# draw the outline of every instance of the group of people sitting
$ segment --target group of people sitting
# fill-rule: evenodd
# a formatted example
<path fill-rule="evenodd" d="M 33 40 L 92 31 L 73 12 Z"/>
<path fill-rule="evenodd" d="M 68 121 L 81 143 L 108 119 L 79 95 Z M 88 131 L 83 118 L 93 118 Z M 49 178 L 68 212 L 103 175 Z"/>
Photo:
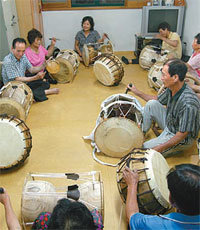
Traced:
<path fill-rule="evenodd" d="M 181 59 L 182 57 L 182 47 L 181 40 L 179 36 L 176 32 L 172 32 L 170 29 L 170 25 L 166 22 L 162 22 L 158 27 L 158 31 L 159 33 L 154 37 L 161 40 L 162 42 L 162 46 L 161 50 L 163 51 L 167 51 L 168 52 L 167 59 L 176 58 Z M 194 76 L 195 84 L 194 84 L 190 82 L 187 83 L 193 90 L 197 95 L 200 100 L 200 33 L 199 33 L 194 37 L 193 44 L 192 42 L 193 53 L 189 60 L 186 64 L 188 68 L 188 72 L 193 76 Z M 122 61 L 126 64 L 139 64 L 139 60 L 138 58 L 134 59 L 128 59 L 124 56 L 122 56 Z"/>
<path fill-rule="evenodd" d="M 51 45 L 46 50 L 41 44 L 42 39 L 42 35 L 37 29 L 33 29 L 28 32 L 27 39 L 30 45 L 27 49 L 25 39 L 21 38 L 17 38 L 13 40 L 11 51 L 3 60 L 2 73 L 3 85 L 13 80 L 25 82 L 32 90 L 35 101 L 39 102 L 47 100 L 47 95 L 54 94 L 59 94 L 59 88 L 50 88 L 50 84 L 57 84 L 56 80 L 52 79 L 49 73 L 45 68 L 49 57 L 51 57 L 54 51 L 56 42 L 56 38 L 53 37 L 51 40 Z M 98 32 L 94 28 L 94 22 L 92 17 L 87 16 L 82 19 L 81 25 L 83 29 L 76 34 L 75 41 L 75 50 L 79 55 L 81 60 L 82 55 L 83 45 L 89 43 L 98 43 L 103 42 L 107 35 L 104 33 L 101 39 Z"/>
<path fill-rule="evenodd" d="M 198 96 L 195 92 L 199 93 L 198 85 L 187 85 L 184 80 L 188 69 L 194 71 L 198 79 L 200 76 L 199 66 L 200 60 L 200 33 L 194 39 L 193 46 L 194 52 L 187 64 L 180 60 L 180 52 L 171 52 L 177 55 L 170 59 L 164 65 L 162 71 L 162 80 L 164 85 L 167 89 L 163 93 L 158 96 L 154 96 L 148 95 L 136 88 L 134 84 L 126 86 L 136 95 L 148 102 L 144 107 L 143 118 L 143 132 L 147 133 L 151 126 L 154 120 L 163 131 L 158 137 L 144 143 L 143 148 L 151 148 L 161 153 L 165 156 L 186 148 L 190 147 L 198 136 L 200 125 L 200 102 Z M 137 202 L 138 173 L 127 168 L 124 171 L 124 177 L 128 187 L 126 210 L 131 229 L 173 229 L 199 229 L 199 217 L 200 167 L 195 165 L 187 164 L 177 166 L 171 170 L 167 176 L 168 186 L 170 193 L 170 201 L 172 206 L 176 208 L 178 213 L 172 213 L 168 215 L 158 216 L 147 216 L 140 213 Z M 25 82 L 32 89 L 35 101 L 42 101 L 47 100 L 47 95 L 60 93 L 58 88 L 50 88 L 50 83 L 54 83 L 45 69 L 46 63 L 46 58 L 52 55 L 56 41 L 53 37 L 48 51 L 41 44 L 42 34 L 38 31 L 34 29 L 28 32 L 28 40 L 31 47 L 26 48 L 26 41 L 22 38 L 13 39 L 12 52 L 3 59 L 2 75 L 4 84 L 14 80 Z M 89 211 L 84 205 L 78 202 L 72 202 L 65 199 L 59 201 L 52 214 L 48 213 L 42 213 L 35 221 L 32 229 L 103 229 L 102 218 L 98 215 L 98 222 L 93 221 L 97 216 Z M 103 41 L 106 37 L 105 33 L 101 39 L 98 32 L 94 30 L 94 23 L 92 18 L 87 16 L 82 21 L 82 28 L 84 29 L 77 33 L 75 40 L 75 48 L 81 58 L 83 45 L 89 42 L 94 43 Z M 163 49 L 176 49 L 180 51 L 180 39 L 166 27 L 160 27 L 158 38 L 163 40 Z M 5 207 L 7 223 L 9 229 L 20 229 L 20 226 L 14 213 L 7 193 L 4 189 L 4 193 L 0 194 L 0 201 Z M 127 64 L 130 62 L 123 58 L 122 60 Z"/>
<path fill-rule="evenodd" d="M 17 38 L 13 40 L 11 52 L 5 57 L 3 61 L 2 72 L 2 77 L 4 85 L 10 81 L 18 81 L 25 82 L 31 89 L 33 93 L 34 99 L 36 101 L 42 101 L 47 100 L 47 95 L 52 94 L 59 94 L 59 88 L 51 88 L 50 90 L 50 85 L 48 73 L 45 71 L 46 61 L 45 57 L 52 54 L 55 43 L 55 40 L 52 40 L 52 44 L 50 47 L 49 51 L 40 45 L 42 36 L 39 31 L 34 29 L 28 32 L 28 40 L 31 46 L 26 49 L 26 43 L 25 39 L 21 38 Z"/>
<path fill-rule="evenodd" d="M 157 137 L 148 141 L 144 142 L 143 147 L 146 148 L 151 148 L 163 154 L 165 157 L 177 153 L 190 147 L 194 142 L 197 139 L 200 127 L 200 80 L 200 32 L 195 37 L 192 46 L 194 52 L 187 63 L 185 63 L 180 59 L 182 55 L 181 40 L 177 33 L 171 32 L 169 24 L 165 22 L 159 25 L 158 29 L 159 33 L 156 37 L 162 40 L 162 49 L 168 51 L 168 60 L 163 65 L 161 79 L 166 90 L 158 96 L 152 95 L 148 95 L 141 91 L 133 84 L 127 86 L 130 91 L 147 102 L 144 108 L 143 115 L 143 124 L 142 128 L 145 135 L 152 126 L 152 123 L 156 123 L 163 132 Z M 195 83 L 187 82 L 186 75 L 189 70 L 195 78 Z M 123 55 L 122 60 L 125 64 L 133 64 L 138 63 L 138 59 L 130 60 L 126 59 Z"/>
<path fill-rule="evenodd" d="M 126 212 L 127 219 L 131 230 L 136 230 L 147 229 L 151 230 L 160 229 L 164 230 L 175 229 L 199 229 L 200 227 L 200 166 L 189 164 L 183 164 L 172 167 L 166 177 L 169 191 L 169 201 L 176 212 L 172 212 L 166 215 L 147 215 L 140 213 L 137 200 L 137 188 L 139 185 L 139 176 L 137 169 L 132 171 L 127 166 L 123 172 L 123 175 L 128 187 L 127 191 Z M 89 211 L 85 205 L 77 201 L 72 201 L 65 198 L 60 200 L 59 200 L 52 213 L 47 212 L 44 210 L 35 220 L 32 226 L 32 229 L 43 230 L 41 229 L 60 230 L 76 230 L 80 229 L 87 230 L 103 229 L 103 223 L 101 215 L 95 210 Z M 3 193 L 0 193 L 0 202 L 4 205 L 7 225 L 9 230 L 17 230 L 21 229 L 19 222 L 13 210 L 8 193 L 4 189 Z"/>

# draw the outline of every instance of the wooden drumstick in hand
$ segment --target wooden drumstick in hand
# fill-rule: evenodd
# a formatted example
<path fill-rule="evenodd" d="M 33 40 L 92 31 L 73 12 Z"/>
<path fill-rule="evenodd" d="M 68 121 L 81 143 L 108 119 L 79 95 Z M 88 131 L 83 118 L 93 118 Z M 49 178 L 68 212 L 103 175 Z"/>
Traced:
<path fill-rule="evenodd" d="M 104 36 L 109 40 L 110 40 L 107 33 L 104 33 Z"/>
<path fill-rule="evenodd" d="M 55 37 L 56 41 L 60 41 L 62 39 L 56 38 Z M 53 40 L 55 38 L 49 38 L 49 40 Z"/>
<path fill-rule="evenodd" d="M 127 87 L 126 92 L 125 90 L 125 94 L 129 93 L 127 92 L 131 90 Z M 132 87 L 132 83 L 129 83 L 129 87 Z"/>

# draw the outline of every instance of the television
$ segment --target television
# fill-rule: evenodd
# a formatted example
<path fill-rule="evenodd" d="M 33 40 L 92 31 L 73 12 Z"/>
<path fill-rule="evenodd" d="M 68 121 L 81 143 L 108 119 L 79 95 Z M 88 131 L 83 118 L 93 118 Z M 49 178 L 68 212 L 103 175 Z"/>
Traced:
<path fill-rule="evenodd" d="M 167 22 L 170 26 L 172 32 L 177 32 L 181 37 L 182 35 L 182 31 L 184 16 L 185 7 L 183 6 L 144 6 L 142 10 L 142 15 L 141 36 L 144 37 L 149 37 L 153 38 L 158 32 L 158 28 L 159 24 L 163 22 Z"/>

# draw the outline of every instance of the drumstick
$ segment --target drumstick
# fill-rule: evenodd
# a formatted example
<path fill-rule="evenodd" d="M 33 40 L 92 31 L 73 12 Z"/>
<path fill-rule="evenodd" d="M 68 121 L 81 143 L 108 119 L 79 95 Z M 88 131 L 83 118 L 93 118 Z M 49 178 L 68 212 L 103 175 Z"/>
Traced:
<path fill-rule="evenodd" d="M 109 41 L 110 39 L 106 33 L 104 33 L 104 34 Z"/>
<path fill-rule="evenodd" d="M 89 46 L 87 45 L 91 46 L 89 45 L 95 45 L 104 44 L 104 42 L 98 42 L 100 43 L 96 42 L 98 43 L 88 43 L 85 45 Z"/>
<path fill-rule="evenodd" d="M 127 87 L 126 92 L 125 90 L 125 94 L 129 93 L 127 92 L 131 90 Z M 132 87 L 132 83 L 129 83 L 129 87 Z"/>
<path fill-rule="evenodd" d="M 56 38 L 55 38 L 58 42 L 59 41 L 62 39 Z M 52 40 L 53 38 L 49 38 L 49 40 Z"/>
<path fill-rule="evenodd" d="M 1 186 L 0 188 L 0 194 L 3 194 L 4 192 L 4 190 Z"/>

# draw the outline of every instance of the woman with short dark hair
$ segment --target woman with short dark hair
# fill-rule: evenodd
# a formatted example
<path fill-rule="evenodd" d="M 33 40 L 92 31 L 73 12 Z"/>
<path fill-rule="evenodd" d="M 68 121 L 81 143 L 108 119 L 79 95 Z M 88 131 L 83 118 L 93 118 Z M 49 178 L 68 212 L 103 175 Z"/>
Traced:
<path fill-rule="evenodd" d="M 95 30 L 94 29 L 94 21 L 92 17 L 90 16 L 85 16 L 82 20 L 81 24 L 82 28 L 82 30 L 77 33 L 75 39 L 75 49 L 77 53 L 78 53 L 81 58 L 82 56 L 82 52 L 84 44 L 91 43 L 97 43 L 105 41 L 103 40 L 108 36 L 104 33 L 101 39 L 99 33 Z"/>

